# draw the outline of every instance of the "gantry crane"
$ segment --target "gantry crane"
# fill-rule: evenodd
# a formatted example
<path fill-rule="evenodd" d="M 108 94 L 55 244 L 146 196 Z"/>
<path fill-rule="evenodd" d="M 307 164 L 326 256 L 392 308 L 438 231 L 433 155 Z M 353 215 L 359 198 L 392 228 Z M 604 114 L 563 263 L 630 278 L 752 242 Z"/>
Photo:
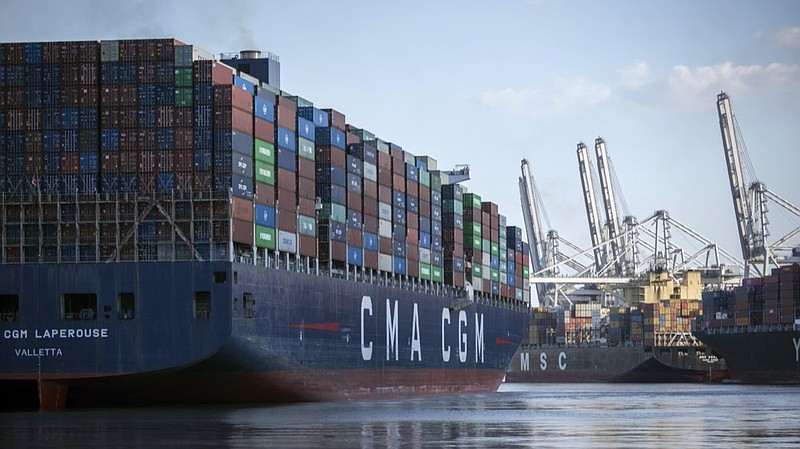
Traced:
<path fill-rule="evenodd" d="M 579 165 L 579 169 L 587 217 L 589 226 L 591 242 L 594 254 L 595 266 L 596 272 L 600 272 L 604 266 L 605 260 L 605 256 L 604 245 L 605 241 L 598 216 L 596 196 L 594 188 L 594 184 L 591 166 L 586 145 L 581 141 L 577 147 L 577 153 Z"/>
<path fill-rule="evenodd" d="M 796 217 L 800 217 L 800 208 L 767 189 L 764 183 L 757 181 L 749 181 L 745 168 L 746 149 L 740 134 L 729 96 L 722 91 L 717 97 L 717 106 L 722 139 L 740 244 L 745 265 L 745 277 L 750 277 L 752 268 L 756 276 L 766 276 L 770 266 L 779 267 L 778 252 L 791 251 L 791 246 L 786 246 L 788 242 L 800 233 L 800 227 L 795 228 L 771 244 L 766 243 L 769 236 L 767 213 L 767 200 L 771 200 Z"/>
<path fill-rule="evenodd" d="M 617 238 L 619 229 L 619 223 L 616 196 L 613 186 L 610 159 L 606 150 L 605 142 L 602 137 L 598 137 L 595 141 L 595 149 L 597 160 L 601 192 L 606 216 L 606 240 L 608 243 L 608 256 L 609 262 L 613 267 L 613 275 L 618 276 L 622 274 L 620 243 Z"/>

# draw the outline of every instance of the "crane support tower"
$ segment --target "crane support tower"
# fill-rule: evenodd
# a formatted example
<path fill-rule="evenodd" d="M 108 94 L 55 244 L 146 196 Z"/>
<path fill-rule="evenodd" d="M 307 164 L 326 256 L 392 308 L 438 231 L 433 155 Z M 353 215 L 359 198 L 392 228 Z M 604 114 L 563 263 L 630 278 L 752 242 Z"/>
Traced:
<path fill-rule="evenodd" d="M 533 180 L 528 161 L 524 158 L 521 163 L 521 171 L 522 175 L 519 179 L 520 194 L 522 211 L 527 233 L 527 237 L 530 245 L 530 255 L 533 272 L 537 273 L 543 270 L 546 266 L 545 237 L 542 229 L 541 222 L 536 204 Z M 541 283 L 536 283 L 536 288 L 539 304 L 542 305 L 546 294 L 547 285 Z"/>
<path fill-rule="evenodd" d="M 614 264 L 614 269 L 613 274 L 619 276 L 623 270 L 620 261 L 620 243 L 618 239 L 619 223 L 619 215 L 617 206 L 616 197 L 613 186 L 610 159 L 606 150 L 605 140 L 599 136 L 595 141 L 595 149 L 597 160 L 601 192 L 606 216 L 607 240 L 609 243 L 610 259 Z"/>

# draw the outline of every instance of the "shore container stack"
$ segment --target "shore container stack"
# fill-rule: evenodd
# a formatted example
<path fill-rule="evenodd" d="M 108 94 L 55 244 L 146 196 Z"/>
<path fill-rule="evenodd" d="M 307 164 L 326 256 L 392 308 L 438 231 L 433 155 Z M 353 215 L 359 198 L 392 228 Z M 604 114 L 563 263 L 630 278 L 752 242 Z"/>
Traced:
<path fill-rule="evenodd" d="M 251 52 L 218 60 L 208 52 L 172 39 L 2 44 L 0 50 L 0 193 L 5 196 L 19 195 L 20 201 L 3 202 L 3 263 L 40 261 L 71 262 L 247 259 L 259 264 L 292 264 L 364 274 L 381 274 L 416 283 L 463 288 L 468 281 L 475 291 L 502 298 L 530 300 L 528 250 L 519 227 L 508 226 L 497 205 L 450 182 L 431 157 L 418 155 L 365 130 L 346 123 L 345 114 L 280 90 L 278 57 Z"/>

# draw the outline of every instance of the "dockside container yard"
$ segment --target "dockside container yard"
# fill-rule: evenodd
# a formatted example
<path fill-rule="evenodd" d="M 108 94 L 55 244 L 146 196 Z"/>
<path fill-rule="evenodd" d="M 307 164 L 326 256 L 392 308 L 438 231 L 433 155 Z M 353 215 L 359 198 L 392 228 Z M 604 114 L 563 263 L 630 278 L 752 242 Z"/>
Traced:
<path fill-rule="evenodd" d="M 198 262 L 233 262 L 231 273 L 213 273 L 214 284 L 234 285 L 224 294 L 234 305 L 224 329 L 242 337 L 299 328 L 302 343 L 319 331 L 343 331 L 372 317 L 389 332 L 397 332 L 396 314 L 401 312 L 400 334 L 415 325 L 410 351 L 435 351 L 445 363 L 451 360 L 444 343 L 414 346 L 429 333 L 445 338 L 445 326 L 468 326 L 456 307 L 445 318 L 440 305 L 460 301 L 471 316 L 479 301 L 514 314 L 486 316 L 485 324 L 475 316 L 477 352 L 484 351 L 477 337 L 490 339 L 491 375 L 431 374 L 402 380 L 383 374 L 357 385 L 346 376 L 350 355 L 340 357 L 339 365 L 305 365 L 286 345 L 273 346 L 276 356 L 260 364 L 224 365 L 233 356 L 230 351 L 211 361 L 212 369 L 264 373 L 338 369 L 341 374 L 339 394 L 350 397 L 378 395 L 378 391 L 414 392 L 407 383 L 430 392 L 495 389 L 527 324 L 528 284 L 528 249 L 519 227 L 507 225 L 496 204 L 456 183 L 454 171 L 441 171 L 433 157 L 418 155 L 347 121 L 343 113 L 280 90 L 280 60 L 274 55 L 251 51 L 220 57 L 173 39 L 8 43 L 0 45 L 0 208 L 3 280 L 0 290 L 0 312 L 8 335 L 24 335 L 34 329 L 115 324 L 107 331 L 145 355 L 154 348 L 134 339 L 159 334 L 152 326 L 170 326 L 178 317 L 147 323 L 149 301 L 178 302 L 181 279 L 170 279 L 159 299 L 147 299 L 146 263 L 172 263 L 164 271 L 199 270 Z M 40 395 L 49 398 L 48 380 L 94 400 L 85 383 L 67 381 L 78 372 L 100 379 L 186 365 L 218 353 L 223 343 L 198 339 L 191 324 L 194 341 L 161 335 L 176 349 L 202 341 L 193 360 L 158 362 L 156 367 L 105 348 L 65 347 L 61 364 L 43 363 L 38 376 L 23 357 L 25 339 L 5 339 L 2 373 L 2 379 L 37 379 Z M 321 293 L 289 294 L 305 280 L 274 281 L 275 306 L 255 273 L 248 288 L 244 265 L 329 276 L 331 299 L 319 300 Z M 186 286 L 193 320 L 221 316 L 213 287 Z M 263 321 L 263 329 L 240 328 L 237 319 L 257 318 L 271 306 L 298 322 Z M 66 267 L 123 265 L 114 280 L 100 278 L 100 271 L 67 274 Z M 418 330 L 417 308 L 437 303 L 430 330 Z M 415 292 L 423 299 L 403 300 L 400 309 L 382 311 L 398 289 Z M 298 393 L 311 394 L 320 386 L 297 374 Z M 360 358 L 370 361 L 372 345 L 362 332 Z M 73 361 L 68 354 L 84 351 L 102 362 Z M 37 311 L 36 301 L 51 301 L 53 314 Z M 387 341 L 386 353 L 406 344 L 406 338 Z M 109 382 L 102 387 L 116 393 L 132 385 Z M 100 293 L 104 281 L 118 284 L 108 298 Z M 56 285 L 33 300 L 39 282 Z M 355 290 L 359 282 L 393 290 Z M 310 327 L 304 311 L 313 310 L 317 323 Z M 265 399 L 252 391 L 239 395 L 247 400 Z M 125 330 L 126 321 L 138 321 L 136 331 Z M 333 278 L 346 279 L 351 287 L 338 286 Z M 329 378 L 324 389 L 336 389 L 336 381 Z M 349 334 L 340 341 L 359 341 Z"/>

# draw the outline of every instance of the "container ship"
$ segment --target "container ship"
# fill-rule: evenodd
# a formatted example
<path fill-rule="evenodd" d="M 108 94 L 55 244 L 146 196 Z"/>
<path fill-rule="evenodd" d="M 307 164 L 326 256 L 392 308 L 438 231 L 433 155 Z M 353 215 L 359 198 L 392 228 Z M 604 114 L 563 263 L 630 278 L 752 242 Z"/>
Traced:
<path fill-rule="evenodd" d="M 432 157 L 417 155 L 364 129 L 346 123 L 345 114 L 280 90 L 280 58 L 254 51 L 219 57 L 174 39 L 8 43 L 0 45 L 0 373 L 3 407 L 53 409 L 85 406 L 296 401 L 384 398 L 494 391 L 499 385 L 529 323 L 528 250 L 520 228 L 508 225 L 496 206 L 458 183 L 468 178 L 468 166 L 442 172 Z"/>
<path fill-rule="evenodd" d="M 800 384 L 800 265 L 795 263 L 772 270 L 771 274 L 763 278 L 744 279 L 742 285 L 732 290 L 722 290 L 706 292 L 703 298 L 704 315 L 695 334 L 704 342 L 724 357 L 728 364 L 731 382 L 758 384 Z"/>
<path fill-rule="evenodd" d="M 528 333 L 510 365 L 506 380 L 510 382 L 574 383 L 589 382 L 634 382 L 638 383 L 717 382 L 727 378 L 726 362 L 692 334 L 692 324 L 700 311 L 700 272 L 684 272 L 684 285 L 676 285 L 668 273 L 661 271 L 649 272 L 647 282 L 637 286 L 629 286 L 624 290 L 625 301 L 633 306 L 602 307 L 600 301 L 571 304 L 568 308 L 535 308 Z"/>

